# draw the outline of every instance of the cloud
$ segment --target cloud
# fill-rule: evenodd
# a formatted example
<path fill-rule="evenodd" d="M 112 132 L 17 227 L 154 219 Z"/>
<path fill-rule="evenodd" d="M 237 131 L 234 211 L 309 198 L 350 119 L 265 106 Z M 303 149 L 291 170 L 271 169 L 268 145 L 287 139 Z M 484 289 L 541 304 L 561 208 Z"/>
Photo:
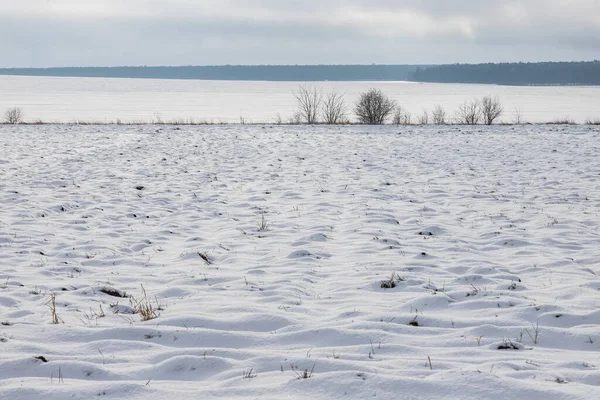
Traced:
<path fill-rule="evenodd" d="M 262 64 L 367 63 L 438 63 L 525 60 L 592 59 L 596 57 L 600 39 L 600 0 L 534 0 L 512 1 L 439 0 L 405 1 L 383 0 L 277 0 L 206 0 L 202 1 L 186 0 L 98 0 L 91 2 L 68 0 L 34 0 L 0 1 L 0 52 L 3 66 L 115 65 Z"/>

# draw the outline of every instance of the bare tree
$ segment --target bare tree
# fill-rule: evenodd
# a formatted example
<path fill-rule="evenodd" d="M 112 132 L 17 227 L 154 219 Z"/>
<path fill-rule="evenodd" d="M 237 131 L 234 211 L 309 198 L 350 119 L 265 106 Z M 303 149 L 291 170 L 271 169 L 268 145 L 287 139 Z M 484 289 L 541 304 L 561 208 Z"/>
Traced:
<path fill-rule="evenodd" d="M 401 125 L 403 122 L 403 116 L 404 116 L 402 107 L 398 105 L 394 111 L 394 113 L 392 117 L 392 124 L 397 125 Z"/>
<path fill-rule="evenodd" d="M 446 112 L 442 106 L 440 105 L 436 105 L 432 112 L 432 119 L 434 124 L 439 125 L 445 125 L 446 123 Z"/>
<path fill-rule="evenodd" d="M 479 123 L 481 116 L 480 103 L 478 100 L 474 100 L 469 103 L 466 102 L 460 106 L 456 113 L 456 119 L 457 123 L 461 124 L 470 125 L 475 125 Z"/>
<path fill-rule="evenodd" d="M 360 123 L 378 125 L 383 124 L 390 115 L 396 108 L 396 102 L 384 94 L 380 90 L 372 88 L 365 92 L 361 93 L 354 110 Z"/>
<path fill-rule="evenodd" d="M 407 110 L 402 108 L 401 106 L 397 106 L 392 117 L 392 123 L 398 125 L 411 125 L 412 123 L 412 117 L 411 113 Z"/>
<path fill-rule="evenodd" d="M 293 92 L 297 102 L 299 120 L 308 124 L 313 124 L 318 123 L 318 116 L 323 98 L 321 91 L 314 86 L 310 87 L 300 85 L 297 90 Z"/>
<path fill-rule="evenodd" d="M 14 107 L 6 110 L 4 116 L 7 124 L 18 124 L 22 122 L 23 122 L 23 116 L 24 118 L 23 110 L 20 108 Z"/>
<path fill-rule="evenodd" d="M 275 124 L 278 125 L 282 125 L 283 121 L 282 122 L 282 118 L 279 112 L 276 115 L 275 120 Z"/>
<path fill-rule="evenodd" d="M 424 108 L 422 114 L 418 116 L 418 121 L 419 125 L 428 125 L 429 123 L 429 114 L 427 110 L 425 109 Z"/>
<path fill-rule="evenodd" d="M 297 111 L 292 116 L 288 121 L 289 124 L 293 124 L 298 125 L 303 123 L 303 119 L 304 117 L 301 112 Z"/>
<path fill-rule="evenodd" d="M 334 91 L 326 95 L 326 96 L 322 103 L 321 108 L 321 112 L 323 121 L 327 124 L 338 124 L 347 122 L 347 108 L 342 94 L 340 94 Z"/>
<path fill-rule="evenodd" d="M 485 96 L 482 100 L 480 107 L 483 120 L 486 125 L 490 125 L 503 113 L 503 108 L 498 97 Z"/>
<path fill-rule="evenodd" d="M 525 123 L 525 121 L 522 112 L 519 108 L 515 107 L 513 114 L 513 123 L 517 125 L 521 125 L 521 124 Z"/>

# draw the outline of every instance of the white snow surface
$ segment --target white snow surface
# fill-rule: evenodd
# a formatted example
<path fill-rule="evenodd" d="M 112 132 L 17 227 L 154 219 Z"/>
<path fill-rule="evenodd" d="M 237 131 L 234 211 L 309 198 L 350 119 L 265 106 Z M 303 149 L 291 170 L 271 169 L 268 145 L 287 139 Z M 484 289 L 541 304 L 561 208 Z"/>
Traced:
<path fill-rule="evenodd" d="M 184 398 L 307 399 L 358 398 L 405 399 L 600 399 L 600 128 L 587 126 L 437 127 L 408 127 L 170 126 L 4 126 L 0 127 L 0 399 L 180 399 Z M 158 317 L 143 322 L 131 297 L 143 299 L 143 290 Z M 55 294 L 58 324 L 52 324 L 51 296 Z M 394 279 L 395 288 L 382 289 L 382 281 Z"/>

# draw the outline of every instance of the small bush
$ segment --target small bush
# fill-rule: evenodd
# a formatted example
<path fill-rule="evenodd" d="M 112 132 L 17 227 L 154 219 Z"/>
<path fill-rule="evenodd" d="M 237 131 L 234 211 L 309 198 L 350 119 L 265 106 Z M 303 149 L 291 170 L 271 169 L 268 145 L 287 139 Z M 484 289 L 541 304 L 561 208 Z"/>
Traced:
<path fill-rule="evenodd" d="M 458 124 L 473 125 L 478 124 L 481 118 L 481 113 L 480 104 L 479 100 L 474 100 L 469 103 L 466 102 L 460 106 L 456 113 L 456 121 Z"/>
<path fill-rule="evenodd" d="M 522 111 L 519 108 L 515 107 L 513 114 L 513 124 L 520 125 L 526 123 L 524 119 Z"/>
<path fill-rule="evenodd" d="M 323 97 L 320 89 L 317 89 L 316 86 L 311 87 L 299 86 L 297 90 L 292 92 L 297 102 L 298 110 L 294 117 L 295 121 L 302 122 L 309 124 L 313 124 L 318 123 L 318 115 L 323 102 Z"/>
<path fill-rule="evenodd" d="M 412 123 L 411 119 L 412 117 L 410 112 L 404 109 L 400 106 L 397 106 L 392 117 L 392 123 L 396 125 L 411 125 Z"/>
<path fill-rule="evenodd" d="M 429 123 L 429 114 L 427 110 L 425 109 L 424 109 L 421 115 L 418 116 L 418 124 L 421 125 L 428 125 Z"/>
<path fill-rule="evenodd" d="M 373 88 L 361 94 L 355 106 L 355 113 L 360 123 L 374 125 L 380 125 L 385 123 L 388 118 L 396 108 L 396 102 L 377 89 Z"/>
<path fill-rule="evenodd" d="M 436 105 L 432 112 L 432 119 L 434 124 L 437 125 L 445 125 L 446 123 L 446 112 L 442 106 L 440 105 Z"/>
<path fill-rule="evenodd" d="M 18 124 L 23 122 L 24 114 L 22 109 L 17 107 L 13 107 L 6 110 L 4 116 L 7 124 Z"/>
<path fill-rule="evenodd" d="M 321 104 L 321 111 L 323 122 L 327 124 L 342 124 L 347 122 L 347 109 L 342 95 L 336 92 L 332 92 L 325 96 L 325 98 Z"/>
<path fill-rule="evenodd" d="M 498 97 L 485 96 L 481 101 L 480 106 L 481 115 L 483 119 L 483 122 L 487 125 L 492 125 L 495 120 L 503 113 L 503 108 Z"/>

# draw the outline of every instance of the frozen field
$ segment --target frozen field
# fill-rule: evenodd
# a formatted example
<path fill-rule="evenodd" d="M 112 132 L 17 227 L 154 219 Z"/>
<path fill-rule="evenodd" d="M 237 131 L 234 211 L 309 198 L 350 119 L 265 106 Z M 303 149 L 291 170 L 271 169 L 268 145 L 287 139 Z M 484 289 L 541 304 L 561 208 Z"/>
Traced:
<path fill-rule="evenodd" d="M 279 116 L 286 122 L 297 110 L 297 103 L 292 93 L 301 85 L 313 85 L 305 82 L 226 81 L 84 78 L 0 76 L 0 113 L 11 107 L 22 107 L 26 121 L 88 121 L 113 122 L 117 119 L 124 121 L 188 120 L 239 123 L 242 116 L 246 122 L 274 122 Z M 353 109 L 359 95 L 373 87 L 378 88 L 395 100 L 407 111 L 411 113 L 414 123 L 425 108 L 430 113 L 438 103 L 446 109 L 449 119 L 454 118 L 456 110 L 465 102 L 484 96 L 499 96 L 505 111 L 499 120 L 509 122 L 515 121 L 515 109 L 519 110 L 522 121 L 544 122 L 568 118 L 582 124 L 586 119 L 599 119 L 600 86 L 513 86 L 403 82 L 315 82 L 315 86 L 327 93 L 334 91 L 343 94 L 349 109 Z"/>
<path fill-rule="evenodd" d="M 180 399 L 184 398 L 311 399 L 352 398 L 407 399 L 600 399 L 600 127 L 552 126 L 465 128 L 215 126 L 182 128 L 171 126 L 0 126 L 0 399 Z M 145 322 L 136 310 L 145 297 L 157 317 Z M 55 295 L 56 316 L 50 312 Z"/>

